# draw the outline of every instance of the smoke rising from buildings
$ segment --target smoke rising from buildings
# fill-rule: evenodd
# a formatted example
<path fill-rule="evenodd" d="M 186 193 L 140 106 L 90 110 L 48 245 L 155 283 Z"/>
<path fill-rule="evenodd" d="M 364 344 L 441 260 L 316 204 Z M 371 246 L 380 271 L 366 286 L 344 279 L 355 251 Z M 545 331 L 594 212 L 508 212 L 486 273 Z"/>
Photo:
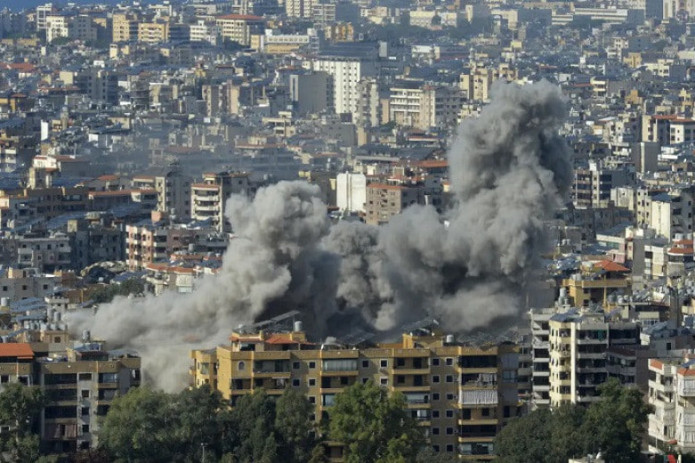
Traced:
<path fill-rule="evenodd" d="M 449 153 L 452 206 L 441 215 L 432 206 L 412 206 L 381 228 L 358 223 L 341 223 L 331 228 L 318 188 L 302 182 L 283 182 L 260 190 L 252 201 L 237 196 L 230 199 L 227 210 L 235 232 L 218 275 L 202 280 L 190 295 L 169 294 L 141 299 L 120 299 L 100 307 L 95 316 L 75 318 L 72 323 L 74 330 L 88 329 L 111 345 L 134 348 L 142 354 L 144 371 L 158 386 L 173 390 L 184 383 L 189 350 L 224 343 L 237 324 L 248 323 L 291 310 L 301 310 L 310 333 L 319 338 L 334 333 L 336 318 L 345 329 L 345 313 L 359 313 L 359 321 L 385 331 L 430 314 L 440 319 L 449 330 L 471 330 L 519 313 L 521 289 L 546 243 L 543 222 L 560 203 L 570 182 L 571 170 L 568 151 L 557 130 L 565 115 L 565 104 L 559 89 L 546 82 L 521 87 L 501 84 L 494 87 L 492 100 L 477 119 L 467 120 L 461 127 Z"/>

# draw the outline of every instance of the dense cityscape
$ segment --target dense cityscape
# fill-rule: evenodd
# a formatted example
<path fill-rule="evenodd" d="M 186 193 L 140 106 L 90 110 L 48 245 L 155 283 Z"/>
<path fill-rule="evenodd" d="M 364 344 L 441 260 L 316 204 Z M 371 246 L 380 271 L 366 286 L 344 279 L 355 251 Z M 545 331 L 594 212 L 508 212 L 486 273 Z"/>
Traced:
<path fill-rule="evenodd" d="M 0 1 L 0 460 L 10 462 L 443 463 L 456 461 L 598 463 L 695 461 L 695 38 L 695 2 L 663 0 L 545 1 L 485 0 L 176 0 L 42 2 Z"/>

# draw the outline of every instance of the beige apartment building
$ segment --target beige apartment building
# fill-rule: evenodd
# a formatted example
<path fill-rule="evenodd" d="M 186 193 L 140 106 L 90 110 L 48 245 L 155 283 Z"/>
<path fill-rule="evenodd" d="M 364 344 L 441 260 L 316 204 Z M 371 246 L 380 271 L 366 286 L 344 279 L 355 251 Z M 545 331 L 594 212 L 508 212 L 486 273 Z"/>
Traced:
<path fill-rule="evenodd" d="M 636 323 L 623 321 L 612 321 L 602 312 L 575 309 L 553 315 L 549 319 L 548 325 L 549 331 L 548 343 L 549 349 L 549 392 L 550 406 L 554 408 L 566 403 L 588 404 L 599 400 L 597 387 L 607 380 L 608 372 L 606 362 L 606 352 L 609 346 L 631 345 L 639 344 L 639 335 Z"/>
<path fill-rule="evenodd" d="M 165 22 L 156 22 L 150 23 L 142 22 L 138 24 L 138 33 L 137 38 L 138 42 L 149 43 L 154 43 L 167 42 L 169 39 L 169 23 Z"/>
<path fill-rule="evenodd" d="M 231 41 L 236 42 L 243 46 L 247 46 L 251 45 L 251 35 L 261 35 L 264 33 L 265 19 L 259 16 L 232 14 L 230 15 L 221 16 L 216 19 L 216 24 L 219 29 L 223 41 Z"/>
<path fill-rule="evenodd" d="M 123 13 L 119 14 L 117 13 L 113 15 L 112 24 L 112 42 L 115 43 L 134 41 L 138 39 L 138 21 L 136 16 L 131 14 Z"/>
<path fill-rule="evenodd" d="M 116 396 L 125 394 L 130 388 L 140 386 L 140 357 L 123 352 L 105 352 L 100 343 L 91 343 L 87 337 L 73 349 L 69 347 L 59 355 L 50 352 L 67 341 L 65 332 L 43 330 L 39 342 L 25 343 L 0 343 L 0 389 L 9 383 L 19 383 L 40 386 L 48 400 L 41 413 L 41 442 L 47 451 L 61 453 L 96 447 L 100 421 L 106 414 L 112 401 Z"/>
<path fill-rule="evenodd" d="M 414 204 L 424 204 L 424 188 L 420 186 L 392 185 L 386 184 L 374 183 L 367 185 L 366 193 L 366 221 L 368 224 L 377 225 L 388 223 L 392 216 L 399 214 L 407 207 Z"/>
<path fill-rule="evenodd" d="M 220 232 L 229 231 L 224 214 L 226 202 L 232 194 L 248 195 L 249 191 L 249 177 L 247 173 L 239 172 L 222 172 L 220 173 L 203 173 L 203 182 L 191 184 L 191 218 L 199 221 L 210 220 L 212 228 Z"/>
<path fill-rule="evenodd" d="M 459 456 L 463 460 L 492 460 L 494 456 L 494 438 L 506 421 L 520 412 L 517 377 L 519 352 L 516 346 L 507 344 L 472 347 L 455 342 L 453 336 L 446 336 L 434 331 L 418 330 L 418 334 L 403 334 L 402 341 L 390 344 L 370 344 L 363 341 L 355 345 L 338 342 L 320 345 L 308 342 L 300 323 L 290 332 L 272 332 L 261 330 L 234 332 L 230 338 L 230 344 L 207 350 L 192 351 L 193 366 L 190 371 L 194 386 L 209 384 L 234 406 L 239 397 L 261 388 L 271 395 L 280 395 L 288 387 L 296 388 L 307 396 L 316 409 L 313 418 L 317 423 L 328 416 L 337 394 L 350 385 L 370 381 L 391 391 L 404 394 L 409 412 L 425 430 L 435 451 Z"/>

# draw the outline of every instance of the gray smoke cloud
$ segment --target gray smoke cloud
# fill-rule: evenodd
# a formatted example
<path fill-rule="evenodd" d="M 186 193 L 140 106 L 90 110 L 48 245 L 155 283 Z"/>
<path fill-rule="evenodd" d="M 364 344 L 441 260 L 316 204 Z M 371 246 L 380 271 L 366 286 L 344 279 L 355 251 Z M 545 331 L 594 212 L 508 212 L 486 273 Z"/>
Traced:
<path fill-rule="evenodd" d="M 557 131 L 565 115 L 565 102 L 559 90 L 547 82 L 524 86 L 500 84 L 493 86 L 492 100 L 479 117 L 463 123 L 448 154 L 453 204 L 443 215 L 430 206 L 412 206 L 381 228 L 358 223 L 341 223 L 331 228 L 318 188 L 302 182 L 284 182 L 259 190 L 253 200 L 232 196 L 226 210 L 235 231 L 218 275 L 202 280 L 191 295 L 168 294 L 136 300 L 122 298 L 101 307 L 94 317 L 74 317 L 73 329 L 86 329 L 115 346 L 133 347 L 142 354 L 145 372 L 158 386 L 172 390 L 184 385 L 189 350 L 225 343 L 234 327 L 295 309 L 302 311 L 310 333 L 318 339 L 352 323 L 367 324 L 378 330 L 396 330 L 399 324 L 434 314 L 449 330 L 471 330 L 520 313 L 522 288 L 546 243 L 543 223 L 559 205 L 571 181 L 570 154 Z"/>
<path fill-rule="evenodd" d="M 382 327 L 391 327 L 427 312 L 434 313 L 451 329 L 468 330 L 484 326 L 496 319 L 515 316 L 519 313 L 521 286 L 536 267 L 538 256 L 546 247 L 544 220 L 550 217 L 567 193 L 572 173 L 568 147 L 557 131 L 565 117 L 566 105 L 559 89 L 546 82 L 521 87 L 499 83 L 493 87 L 492 100 L 477 119 L 469 119 L 462 124 L 448 155 L 453 207 L 441 218 L 431 206 L 410 207 L 380 231 L 380 244 L 386 257 L 386 273 L 396 299 L 379 316 Z"/>
<path fill-rule="evenodd" d="M 108 341 L 110 346 L 134 348 L 142 355 L 144 372 L 158 386 L 168 390 L 175 390 L 185 384 L 189 350 L 225 343 L 232 330 L 240 323 L 251 323 L 258 318 L 272 317 L 275 311 L 302 310 L 316 311 L 317 317 L 308 317 L 308 322 L 316 318 L 313 329 L 323 334 L 322 321 L 332 313 L 338 266 L 334 256 L 318 248 L 319 239 L 328 233 L 329 225 L 326 207 L 320 200 L 318 187 L 300 182 L 281 182 L 271 187 L 258 190 L 253 201 L 237 196 L 231 198 L 227 205 L 227 215 L 235 226 L 235 237 L 230 243 L 217 276 L 202 279 L 193 294 L 179 294 L 167 292 L 160 296 L 140 299 L 119 298 L 100 307 L 94 316 L 73 316 L 70 322 L 74 330 L 90 329 L 94 336 Z"/>

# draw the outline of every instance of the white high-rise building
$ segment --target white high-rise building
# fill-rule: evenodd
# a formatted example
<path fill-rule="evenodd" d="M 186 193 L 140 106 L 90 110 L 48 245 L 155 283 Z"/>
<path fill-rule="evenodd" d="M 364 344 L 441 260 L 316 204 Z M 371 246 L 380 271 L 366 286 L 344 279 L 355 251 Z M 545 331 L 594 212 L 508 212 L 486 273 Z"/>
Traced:
<path fill-rule="evenodd" d="M 312 61 L 311 66 L 314 71 L 321 71 L 330 74 L 333 78 L 334 109 L 337 114 L 351 113 L 355 114 L 358 109 L 359 94 L 358 89 L 358 84 L 363 77 L 376 74 L 376 63 L 374 60 L 351 56 L 342 57 L 338 56 L 324 56 L 316 58 Z"/>
<path fill-rule="evenodd" d="M 660 449 L 664 446 L 675 441 L 678 449 L 683 452 L 695 452 L 695 370 L 693 366 L 692 354 L 687 352 L 684 357 L 649 359 L 649 402 L 654 408 L 654 413 L 649 415 L 649 449 Z"/>
<path fill-rule="evenodd" d="M 340 211 L 359 212 L 365 212 L 366 194 L 366 189 L 367 183 L 365 174 L 355 173 L 341 173 L 337 175 L 336 184 L 336 198 L 337 206 Z"/>

